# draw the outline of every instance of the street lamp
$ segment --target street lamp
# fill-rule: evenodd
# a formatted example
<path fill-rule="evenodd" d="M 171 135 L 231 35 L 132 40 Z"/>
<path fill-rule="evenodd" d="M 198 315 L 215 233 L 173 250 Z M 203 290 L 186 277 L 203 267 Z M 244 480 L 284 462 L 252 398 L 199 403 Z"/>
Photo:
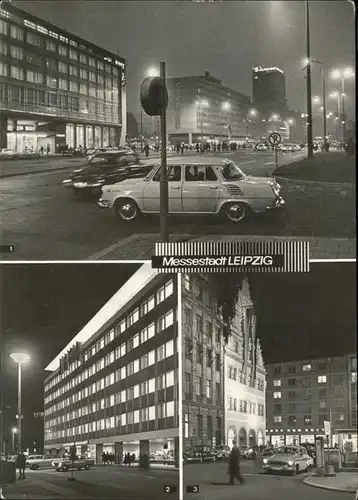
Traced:
<path fill-rule="evenodd" d="M 345 91 L 344 87 L 345 87 L 344 83 L 345 79 L 350 79 L 348 78 L 354 77 L 355 73 L 354 72 L 351 68 L 346 68 L 343 70 L 336 69 L 332 71 L 332 78 L 337 80 L 340 79 L 341 81 L 341 117 L 343 141 L 345 140 L 346 125 L 345 106 Z"/>
<path fill-rule="evenodd" d="M 17 432 L 17 428 L 15 427 L 13 427 L 11 431 L 12 433 L 12 453 L 14 454 L 16 453 L 15 448 L 15 435 Z"/>
<path fill-rule="evenodd" d="M 227 111 L 227 127 L 228 141 L 230 141 L 230 115 L 231 105 L 229 101 L 225 101 L 222 105 L 222 110 Z"/>
<path fill-rule="evenodd" d="M 18 421 L 18 425 L 17 429 L 18 435 L 18 443 L 19 453 L 21 450 L 22 443 L 21 438 L 21 427 L 22 413 L 21 402 L 21 370 L 22 364 L 27 362 L 31 358 L 27 354 L 23 353 L 16 352 L 9 355 L 16 364 L 17 362 L 18 372 L 18 416 L 17 414 Z"/>

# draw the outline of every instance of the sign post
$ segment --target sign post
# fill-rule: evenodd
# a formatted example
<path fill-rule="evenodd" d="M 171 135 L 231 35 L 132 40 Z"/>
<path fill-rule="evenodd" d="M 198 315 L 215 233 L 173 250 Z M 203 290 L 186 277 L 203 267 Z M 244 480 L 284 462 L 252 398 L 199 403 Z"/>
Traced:
<path fill-rule="evenodd" d="M 278 168 L 278 159 L 277 148 L 280 143 L 281 143 L 282 139 L 281 135 L 279 134 L 280 133 L 274 132 L 270 134 L 268 139 L 270 144 L 274 147 L 275 155 L 275 160 L 276 168 Z"/>

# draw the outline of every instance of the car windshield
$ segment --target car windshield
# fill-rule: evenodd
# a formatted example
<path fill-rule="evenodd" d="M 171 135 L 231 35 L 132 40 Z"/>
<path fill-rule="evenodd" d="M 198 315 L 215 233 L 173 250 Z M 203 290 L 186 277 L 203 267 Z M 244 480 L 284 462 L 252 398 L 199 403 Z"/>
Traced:
<path fill-rule="evenodd" d="M 277 449 L 276 453 L 279 454 L 297 454 L 298 452 L 297 448 L 291 447 L 281 447 Z"/>
<path fill-rule="evenodd" d="M 223 167 L 221 172 L 225 180 L 239 180 L 246 176 L 246 174 L 242 171 L 238 165 L 233 162 L 227 162 Z"/>

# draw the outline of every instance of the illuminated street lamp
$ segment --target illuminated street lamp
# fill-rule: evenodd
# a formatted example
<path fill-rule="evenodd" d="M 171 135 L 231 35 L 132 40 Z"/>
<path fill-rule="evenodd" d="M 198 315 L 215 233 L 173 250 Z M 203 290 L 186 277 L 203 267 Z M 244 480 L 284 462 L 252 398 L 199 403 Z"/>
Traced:
<path fill-rule="evenodd" d="M 12 453 L 14 454 L 16 453 L 15 446 L 15 434 L 16 434 L 18 429 L 15 427 L 14 426 L 11 430 L 12 434 Z"/>
<path fill-rule="evenodd" d="M 230 115 L 231 105 L 229 101 L 225 101 L 222 105 L 222 110 L 227 111 L 227 124 L 226 129 L 227 127 L 228 143 L 230 140 L 230 133 L 231 129 L 230 120 Z"/>
<path fill-rule="evenodd" d="M 353 78 L 355 74 L 352 68 L 346 68 L 342 70 L 340 69 L 334 69 L 332 72 L 332 78 L 337 80 L 341 79 L 341 116 L 342 130 L 343 140 L 345 140 L 345 133 L 346 129 L 345 125 L 346 121 L 345 110 L 345 84 L 344 86 L 345 79 Z"/>
<path fill-rule="evenodd" d="M 330 94 L 329 97 L 333 99 L 336 99 L 337 103 L 337 115 L 335 119 L 336 123 L 336 139 L 339 140 L 339 135 L 340 125 L 339 120 L 341 120 L 341 115 L 340 100 L 340 96 L 339 92 L 335 91 Z"/>
<path fill-rule="evenodd" d="M 154 67 L 149 67 L 146 73 L 148 78 L 149 77 L 159 77 L 160 75 L 159 71 L 158 69 Z"/>
<path fill-rule="evenodd" d="M 17 362 L 18 372 L 18 415 L 17 413 L 18 423 L 17 429 L 18 435 L 18 443 L 19 453 L 21 450 L 22 443 L 21 439 L 22 435 L 21 434 L 21 422 L 22 418 L 21 397 L 21 372 L 22 364 L 26 363 L 30 358 L 27 354 L 23 353 L 16 352 L 9 355 L 16 364 Z"/>

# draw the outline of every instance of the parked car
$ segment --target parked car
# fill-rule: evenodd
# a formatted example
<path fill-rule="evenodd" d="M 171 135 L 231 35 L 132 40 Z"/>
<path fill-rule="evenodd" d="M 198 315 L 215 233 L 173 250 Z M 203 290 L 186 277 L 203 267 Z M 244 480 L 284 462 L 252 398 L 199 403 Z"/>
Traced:
<path fill-rule="evenodd" d="M 216 460 L 225 459 L 226 459 L 229 457 L 230 453 L 230 449 L 228 446 L 224 445 L 219 445 L 215 447 L 214 447 L 213 451 L 216 457 Z"/>
<path fill-rule="evenodd" d="M 233 223 L 239 223 L 248 216 L 250 212 L 264 212 L 284 206 L 285 202 L 281 194 L 281 187 L 274 178 L 249 176 L 242 171 L 238 165 L 229 160 L 223 160 L 217 157 L 199 159 L 187 156 L 185 159 L 173 158 L 168 159 L 169 201 L 169 213 L 179 215 L 223 215 Z M 128 179 L 116 184 L 103 186 L 102 195 L 98 203 L 101 208 L 113 208 L 116 215 L 123 221 L 133 221 L 141 214 L 160 214 L 160 165 L 153 164 L 153 168 L 147 177 L 139 179 Z"/>
<path fill-rule="evenodd" d="M 197 461 L 201 463 L 210 460 L 214 462 L 216 461 L 216 456 L 213 450 L 210 446 L 200 445 L 196 445 L 184 452 L 184 462 L 188 462 Z"/>
<path fill-rule="evenodd" d="M 99 196 L 101 193 L 101 189 L 104 185 L 117 183 L 129 178 L 146 177 L 152 168 L 152 166 L 145 163 L 140 163 L 135 154 L 124 151 L 113 153 L 103 153 L 94 155 L 101 161 L 91 163 L 81 168 L 74 170 L 70 176 L 62 182 L 63 186 L 71 189 L 78 193 L 90 192 Z"/>
<path fill-rule="evenodd" d="M 83 457 L 78 457 L 73 461 L 67 458 L 63 458 L 58 461 L 54 460 L 52 463 L 53 468 L 58 472 L 63 471 L 67 471 L 73 469 L 79 470 L 83 469 L 87 470 L 94 465 L 94 459 L 88 459 L 82 456 Z"/>
<path fill-rule="evenodd" d="M 256 144 L 255 149 L 257 151 L 268 151 L 269 148 L 268 148 L 266 144 L 260 143 L 258 144 Z"/>
<path fill-rule="evenodd" d="M 253 448 L 249 446 L 245 445 L 240 445 L 239 448 L 240 455 L 242 458 L 249 459 L 254 458 L 255 454 Z"/>
<path fill-rule="evenodd" d="M 1 149 L 0 152 L 0 160 L 11 159 L 16 159 L 17 157 L 17 153 L 14 151 L 10 149 Z"/>
<path fill-rule="evenodd" d="M 25 150 L 21 153 L 19 153 L 15 156 L 20 159 L 38 159 L 40 158 L 40 154 L 38 151 L 32 150 Z"/>
<path fill-rule="evenodd" d="M 28 469 L 35 470 L 49 468 L 50 468 L 54 465 L 52 465 L 56 460 L 53 458 L 43 455 L 28 455 L 26 462 L 26 466 L 30 468 Z M 60 459 L 57 460 L 60 461 Z"/>
<path fill-rule="evenodd" d="M 263 459 L 263 468 L 267 473 L 279 471 L 282 472 L 288 472 L 293 475 L 294 475 L 302 471 L 307 471 L 311 469 L 313 465 L 313 459 L 307 454 L 307 450 L 301 446 L 281 446 L 275 452 L 275 454 L 270 457 Z"/>

